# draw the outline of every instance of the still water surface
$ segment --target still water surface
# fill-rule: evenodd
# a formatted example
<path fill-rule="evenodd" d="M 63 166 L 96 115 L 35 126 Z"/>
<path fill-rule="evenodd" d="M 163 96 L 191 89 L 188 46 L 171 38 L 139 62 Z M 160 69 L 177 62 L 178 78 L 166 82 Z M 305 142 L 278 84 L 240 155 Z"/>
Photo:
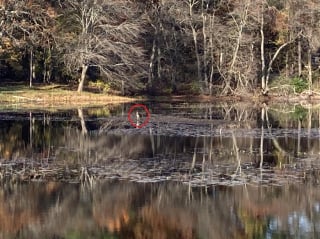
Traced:
<path fill-rule="evenodd" d="M 161 103 L 147 102 L 151 115 L 149 124 L 141 129 L 133 128 L 127 120 L 127 113 L 131 105 L 50 112 L 46 111 L 0 111 L 0 173 L 2 185 L 0 192 L 0 238 L 292 238 L 320 238 L 320 192 L 319 183 L 320 161 L 320 129 L 319 125 L 320 109 L 311 105 L 268 105 L 218 104 Z M 145 113 L 141 109 L 140 120 L 144 121 Z"/>

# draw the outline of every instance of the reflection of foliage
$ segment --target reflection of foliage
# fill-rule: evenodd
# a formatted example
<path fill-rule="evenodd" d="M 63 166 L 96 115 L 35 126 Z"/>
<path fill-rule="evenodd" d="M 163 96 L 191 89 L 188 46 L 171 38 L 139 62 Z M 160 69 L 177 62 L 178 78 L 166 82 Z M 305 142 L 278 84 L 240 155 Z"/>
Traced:
<path fill-rule="evenodd" d="M 296 130 L 299 126 L 299 121 L 301 124 L 301 128 L 306 128 L 310 122 L 310 117 L 311 119 L 312 127 L 318 127 L 318 124 L 315 122 L 318 122 L 318 112 L 319 108 L 315 108 L 309 109 L 299 104 L 294 104 L 296 105 L 291 104 L 285 105 L 287 104 L 280 104 L 278 105 L 276 104 L 271 106 L 268 111 L 269 119 L 270 115 L 279 122 L 279 128 L 292 128 L 290 129 L 296 128 Z"/>
<path fill-rule="evenodd" d="M 274 157 L 275 155 L 276 160 L 276 164 L 278 168 L 281 168 L 281 164 L 282 165 L 285 163 L 289 163 L 290 159 L 290 157 L 282 151 L 278 150 L 274 150 L 273 153 Z"/>
<path fill-rule="evenodd" d="M 0 158 L 9 159 L 16 159 L 19 157 L 28 157 L 32 152 L 35 157 L 35 153 L 39 153 L 41 157 L 48 157 L 50 150 L 50 146 L 60 143 L 66 130 L 63 126 L 69 124 L 65 122 L 58 122 L 50 121 L 50 115 L 44 115 L 43 118 L 48 120 L 38 120 L 34 117 L 30 120 L 29 118 L 25 118 L 25 120 L 19 121 L 1 121 L 0 134 Z"/>
<path fill-rule="evenodd" d="M 23 149 L 25 144 L 22 138 L 22 131 L 23 125 L 19 124 L 12 125 L 6 122 L 2 122 L 2 124 L 0 130 L 0 158 L 8 159 L 12 158 L 14 154 L 19 155 L 21 150 Z"/>
<path fill-rule="evenodd" d="M 318 205 L 320 191 L 318 187 L 302 185 L 303 184 L 280 187 L 257 187 L 248 185 L 241 187 L 216 187 L 214 196 L 209 195 L 204 191 L 192 188 L 193 199 L 188 200 L 189 188 L 183 185 L 174 183 L 158 184 L 140 184 L 121 181 L 110 181 L 97 184 L 92 188 L 80 187 L 76 184 L 52 183 L 38 183 L 7 185 L 1 185 L 0 194 L 0 238 L 25 238 L 59 238 L 72 239 L 92 238 L 105 239 L 128 238 L 140 239 L 149 238 L 157 239 L 176 238 L 190 239 L 201 238 L 212 238 L 212 234 L 221 239 L 253 239 L 266 238 L 267 234 L 272 238 L 289 238 L 289 233 L 293 231 L 299 233 L 295 238 L 310 238 L 302 236 L 303 226 L 287 219 L 295 212 L 298 217 L 304 217 L 309 212 L 313 214 L 312 218 L 305 217 L 305 226 L 319 225 L 319 210 L 311 205 Z M 124 215 L 128 216 L 126 223 L 119 221 Z M 272 227 L 274 222 L 279 222 L 277 227 Z M 110 228 L 110 224 L 118 226 Z M 320 233 L 317 228 L 315 233 Z"/>
<path fill-rule="evenodd" d="M 303 107 L 299 105 L 297 106 L 296 106 L 293 113 L 292 114 L 292 118 L 299 120 L 304 120 L 306 117 L 308 113 L 307 109 L 306 109 Z"/>
<path fill-rule="evenodd" d="M 267 229 L 267 220 L 264 219 L 266 218 L 257 218 L 257 216 L 254 216 L 250 213 L 245 210 L 240 210 L 239 215 L 240 219 L 244 226 L 245 234 L 247 239 L 260 238 L 265 238 L 265 233 Z"/>
<path fill-rule="evenodd" d="M 71 231 L 69 232 L 68 232 L 65 238 L 68 239 L 82 239 L 91 238 L 93 235 L 93 233 L 91 232 L 85 233 L 78 231 Z M 115 236 L 110 234 L 109 232 L 105 231 L 100 231 L 102 232 L 97 232 L 97 234 L 94 234 L 95 237 L 93 238 L 106 239 L 115 239 L 119 238 Z"/>
<path fill-rule="evenodd" d="M 110 113 L 110 108 L 108 107 L 98 107 L 100 108 L 96 108 L 88 109 L 88 115 L 93 116 L 93 115 L 97 117 L 104 117 L 102 116 L 106 117 L 110 116 L 111 112 Z"/>
<path fill-rule="evenodd" d="M 156 239 L 167 238 L 179 238 L 188 239 L 197 238 L 194 234 L 192 226 L 193 222 L 188 213 L 183 212 L 183 210 L 177 206 L 169 210 L 163 208 L 160 210 L 155 206 L 151 204 L 146 206 L 141 209 L 140 214 L 141 218 L 135 226 L 134 229 L 136 239 L 137 238 L 152 238 Z"/>

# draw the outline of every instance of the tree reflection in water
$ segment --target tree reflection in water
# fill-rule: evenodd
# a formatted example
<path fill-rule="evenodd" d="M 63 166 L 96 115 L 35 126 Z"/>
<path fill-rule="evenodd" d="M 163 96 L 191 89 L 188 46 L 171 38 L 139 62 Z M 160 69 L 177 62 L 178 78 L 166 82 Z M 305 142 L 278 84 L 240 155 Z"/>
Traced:
<path fill-rule="evenodd" d="M 219 107 L 198 104 L 193 107 L 176 104 L 172 106 L 151 107 L 153 112 L 149 125 L 141 129 L 132 128 L 126 120 L 126 105 L 117 114 L 105 109 L 93 114 L 91 109 L 82 109 L 60 113 L 35 112 L 17 113 L 0 113 L 0 175 L 2 186 L 0 190 L 0 238 L 174 238 L 310 238 L 318 238 L 320 227 L 319 157 L 320 153 L 319 124 L 320 110 L 311 106 L 294 105 L 290 108 L 272 107 L 265 104 L 253 107 L 223 105 Z M 48 183 L 24 183 L 31 180 L 42 180 Z M 63 173 L 59 171 L 53 176 L 55 168 L 61 168 Z M 122 179 L 116 182 L 109 178 Z M 106 182 L 97 180 L 108 178 Z"/>
<path fill-rule="evenodd" d="M 320 189 L 303 185 L 295 185 L 280 187 L 262 187 L 240 186 L 231 187 L 219 186 L 211 187 L 206 191 L 200 188 L 192 188 L 190 193 L 187 186 L 176 183 L 143 184 L 117 181 L 99 182 L 92 188 L 84 188 L 78 184 L 46 183 L 19 184 L 2 187 L 0 191 L 0 238 L 75 238 L 144 238 L 188 238 L 219 238 L 223 239 L 236 238 L 289 238 L 293 236 L 297 238 L 316 238 L 320 231 Z"/>

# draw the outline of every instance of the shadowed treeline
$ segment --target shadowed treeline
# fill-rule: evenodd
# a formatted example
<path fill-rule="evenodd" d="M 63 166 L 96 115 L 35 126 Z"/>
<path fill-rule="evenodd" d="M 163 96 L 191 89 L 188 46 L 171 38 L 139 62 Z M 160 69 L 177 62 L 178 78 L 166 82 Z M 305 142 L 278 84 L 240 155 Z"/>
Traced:
<path fill-rule="evenodd" d="M 1 0 L 0 8 L 0 76 L 6 83 L 25 82 L 31 87 L 36 83 L 64 83 L 80 92 L 84 89 L 107 93 L 123 93 L 128 94 L 139 93 L 153 95 L 191 94 L 224 95 L 267 95 L 270 91 L 271 95 L 296 95 L 301 93 L 308 96 L 318 94 L 319 82 L 319 31 L 318 26 L 320 21 L 319 2 L 310 0 L 192 0 L 188 1 L 164 0 L 143 1 L 115 0 L 88 0 L 84 1 L 72 0 L 57 1 L 45 0 Z"/>

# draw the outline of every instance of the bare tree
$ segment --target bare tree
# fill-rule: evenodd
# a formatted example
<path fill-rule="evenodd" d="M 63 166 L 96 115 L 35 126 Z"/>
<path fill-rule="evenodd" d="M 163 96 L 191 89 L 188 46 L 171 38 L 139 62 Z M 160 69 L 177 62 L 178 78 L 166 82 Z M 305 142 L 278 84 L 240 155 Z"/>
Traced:
<path fill-rule="evenodd" d="M 89 67 L 94 66 L 99 68 L 106 76 L 108 80 L 120 83 L 124 86 L 125 81 L 131 87 L 139 87 L 137 80 L 145 74 L 145 70 L 143 58 L 144 56 L 144 51 L 139 45 L 138 39 L 143 30 L 143 26 L 141 22 L 141 13 L 137 7 L 132 1 L 106 0 L 84 0 L 80 1 L 74 0 L 66 0 L 63 4 L 68 13 L 64 18 L 64 24 L 62 24 L 62 38 L 64 54 L 63 58 L 66 65 L 70 70 L 81 72 L 78 88 L 78 93 L 83 90 L 86 74 Z"/>
<path fill-rule="evenodd" d="M 311 95 L 312 85 L 312 62 L 311 58 L 313 54 L 319 50 L 320 46 L 319 42 L 320 32 L 318 27 L 320 20 L 320 3 L 317 1 L 299 0 L 286 0 L 286 6 L 289 17 L 289 23 L 291 34 L 298 37 L 296 41 L 296 49 L 298 57 L 293 58 L 293 65 L 297 66 L 298 69 L 294 71 L 299 77 L 306 78 L 308 82 L 309 88 L 309 92 Z M 302 70 L 304 65 L 307 71 L 307 72 Z"/>
<path fill-rule="evenodd" d="M 190 27 L 192 31 L 192 36 L 193 38 L 195 55 L 197 60 L 197 76 L 199 81 L 203 80 L 202 79 L 201 68 L 201 57 L 199 52 L 198 39 L 198 34 L 197 30 L 196 25 L 197 20 L 195 19 L 196 17 L 194 13 L 194 9 L 199 3 L 200 5 L 200 1 L 196 0 L 189 0 L 187 1 L 189 8 L 189 21 Z"/>
<path fill-rule="evenodd" d="M 300 12 L 300 23 L 302 24 L 301 31 L 303 36 L 307 41 L 307 62 L 308 78 L 309 94 L 311 94 L 313 81 L 312 68 L 312 54 L 320 49 L 320 45 L 319 41 L 320 33 L 319 27 L 318 27 L 320 23 L 320 3 L 316 1 L 317 2 L 311 1 L 303 1 L 304 5 L 305 6 L 304 11 Z"/>
<path fill-rule="evenodd" d="M 254 51 L 255 37 L 253 33 L 256 31 L 256 26 L 251 21 L 252 9 L 256 8 L 256 3 L 250 0 L 240 1 L 234 0 L 236 1 L 228 1 L 227 8 L 222 4 L 220 11 L 225 10 L 229 13 L 224 17 L 218 16 L 214 27 L 215 31 L 213 31 L 215 40 L 214 45 L 216 48 L 216 60 L 219 73 L 224 82 L 222 94 L 226 94 L 233 93 L 237 91 L 250 91 L 252 88 L 252 81 L 256 76 L 257 69 Z"/>
<path fill-rule="evenodd" d="M 269 83 L 271 75 L 274 65 L 276 61 L 284 50 L 286 49 L 299 38 L 301 32 L 294 32 L 290 26 L 289 19 L 289 15 L 286 8 L 277 9 L 278 6 L 283 7 L 284 3 L 282 1 L 274 3 L 276 5 L 269 5 L 267 0 L 261 0 L 257 2 L 258 6 L 258 10 L 255 14 L 260 26 L 260 47 L 261 69 L 261 91 L 263 95 L 267 94 L 269 90 Z M 288 49 L 286 55 L 286 73 L 287 75 L 288 59 Z"/>
<path fill-rule="evenodd" d="M 146 2 L 146 11 L 148 14 L 148 21 L 149 29 L 145 38 L 146 44 L 149 54 L 149 67 L 148 88 L 153 91 L 166 90 L 166 92 L 174 92 L 179 84 L 177 81 L 180 81 L 180 86 L 185 82 L 193 81 L 194 77 L 196 81 L 203 80 L 201 71 L 203 66 L 200 52 L 196 61 L 194 38 L 190 24 L 197 25 L 201 19 L 197 14 L 194 19 L 190 19 L 190 15 L 189 1 L 161 0 L 154 1 Z M 198 51 L 203 51 L 202 42 L 197 41 Z M 200 34 L 200 30 L 197 28 L 197 34 Z"/>

